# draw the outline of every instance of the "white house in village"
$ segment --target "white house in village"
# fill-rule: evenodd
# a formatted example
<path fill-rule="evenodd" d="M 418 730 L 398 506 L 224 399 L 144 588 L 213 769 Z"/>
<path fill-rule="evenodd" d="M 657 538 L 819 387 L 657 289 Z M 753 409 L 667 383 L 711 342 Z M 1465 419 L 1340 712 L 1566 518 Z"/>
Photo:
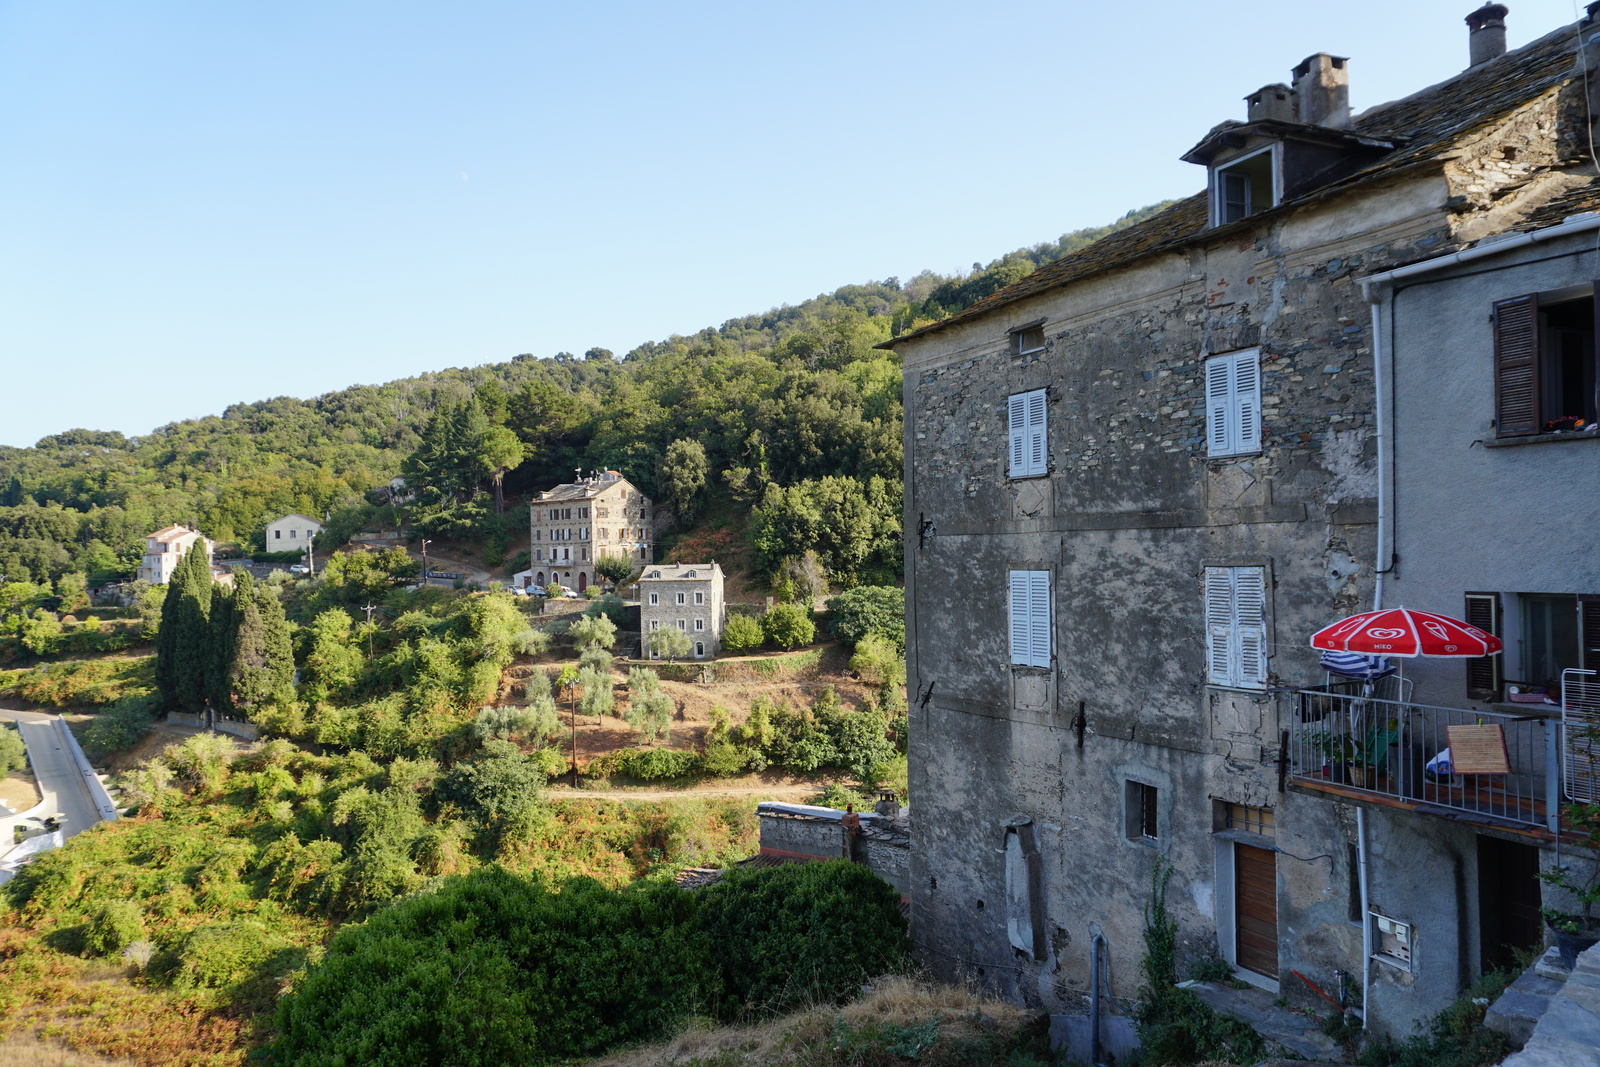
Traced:
<path fill-rule="evenodd" d="M 197 541 L 203 542 L 209 564 L 216 544 L 198 532 L 187 527 L 175 525 L 158 530 L 147 536 L 147 545 L 138 572 L 138 579 L 157 584 L 166 584 L 182 557 Z"/>
<path fill-rule="evenodd" d="M 319 521 L 300 513 L 291 513 L 267 524 L 265 530 L 265 550 L 269 552 L 301 551 L 311 542 L 323 526 Z"/>

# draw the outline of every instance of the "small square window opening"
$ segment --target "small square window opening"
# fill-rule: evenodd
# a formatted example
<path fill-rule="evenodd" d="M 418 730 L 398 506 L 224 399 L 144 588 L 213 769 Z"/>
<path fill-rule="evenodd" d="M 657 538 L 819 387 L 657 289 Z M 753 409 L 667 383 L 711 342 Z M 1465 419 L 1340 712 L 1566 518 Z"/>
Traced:
<path fill-rule="evenodd" d="M 1157 787 L 1130 779 L 1125 782 L 1125 829 L 1127 839 L 1131 841 L 1154 841 L 1159 839 L 1158 809 L 1159 793 Z"/>

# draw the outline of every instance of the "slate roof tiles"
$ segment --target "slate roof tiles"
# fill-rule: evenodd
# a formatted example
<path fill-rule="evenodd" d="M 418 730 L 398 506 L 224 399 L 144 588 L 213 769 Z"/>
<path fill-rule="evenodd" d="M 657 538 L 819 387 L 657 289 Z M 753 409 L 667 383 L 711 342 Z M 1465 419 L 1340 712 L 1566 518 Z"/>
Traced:
<path fill-rule="evenodd" d="M 1209 228 L 1206 193 L 1185 198 L 1137 225 L 1102 238 L 1086 248 L 1045 265 L 1015 283 L 942 320 L 883 343 L 881 348 L 981 317 L 1001 307 L 1077 280 L 1155 254 L 1176 250 L 1201 237 L 1208 240 L 1257 225 L 1261 219 L 1361 185 L 1373 184 L 1419 167 L 1436 167 L 1459 152 L 1461 145 L 1552 89 L 1558 88 L 1574 72 L 1577 26 L 1571 24 L 1494 60 L 1399 100 L 1372 108 L 1354 119 L 1353 133 L 1398 143 L 1396 149 L 1353 175 L 1242 221 Z M 1590 180 L 1531 213 L 1518 229 L 1552 224 L 1571 214 L 1600 206 L 1600 196 Z"/>

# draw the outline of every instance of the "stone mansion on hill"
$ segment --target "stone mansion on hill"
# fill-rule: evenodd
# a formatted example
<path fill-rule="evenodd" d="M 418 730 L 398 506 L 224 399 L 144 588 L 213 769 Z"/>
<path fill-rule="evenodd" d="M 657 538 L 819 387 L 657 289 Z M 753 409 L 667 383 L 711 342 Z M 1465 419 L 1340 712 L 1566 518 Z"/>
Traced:
<path fill-rule="evenodd" d="M 597 579 L 595 564 L 602 556 L 627 556 L 638 566 L 651 562 L 653 530 L 652 501 L 614 469 L 583 476 L 580 470 L 576 481 L 539 493 L 530 506 L 530 568 L 525 574 L 534 586 L 563 585 L 581 592 Z"/>

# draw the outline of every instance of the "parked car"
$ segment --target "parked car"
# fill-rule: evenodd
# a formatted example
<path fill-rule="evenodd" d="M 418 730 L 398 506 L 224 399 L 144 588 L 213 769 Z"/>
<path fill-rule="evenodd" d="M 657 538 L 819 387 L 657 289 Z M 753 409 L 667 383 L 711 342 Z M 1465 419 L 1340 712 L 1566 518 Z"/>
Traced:
<path fill-rule="evenodd" d="M 507 588 L 511 595 L 516 596 L 525 596 L 529 595 L 528 590 L 522 587 L 514 586 Z"/>
<path fill-rule="evenodd" d="M 310 569 L 308 565 L 304 564 L 294 564 L 289 569 L 291 574 L 300 575 L 305 575 L 310 573 Z"/>
<path fill-rule="evenodd" d="M 568 598 L 582 598 L 582 595 L 575 590 L 569 587 L 561 586 L 562 596 Z"/>

